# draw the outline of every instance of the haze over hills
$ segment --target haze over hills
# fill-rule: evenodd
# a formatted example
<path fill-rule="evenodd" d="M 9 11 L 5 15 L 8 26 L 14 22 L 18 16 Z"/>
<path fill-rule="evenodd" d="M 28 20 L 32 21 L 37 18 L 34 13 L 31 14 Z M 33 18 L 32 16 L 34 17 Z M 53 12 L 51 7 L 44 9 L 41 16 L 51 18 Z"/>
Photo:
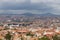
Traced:
<path fill-rule="evenodd" d="M 56 16 L 56 14 L 51 13 L 47 13 L 39 14 L 35 14 L 28 12 L 22 14 L 18 14 L 8 13 L 0 13 L 0 15 L 27 15 L 25 16 L 37 15 L 48 16 L 46 15 L 51 16 Z"/>
<path fill-rule="evenodd" d="M 20 15 L 30 16 L 34 16 L 36 14 L 28 13 L 28 12 Z"/>

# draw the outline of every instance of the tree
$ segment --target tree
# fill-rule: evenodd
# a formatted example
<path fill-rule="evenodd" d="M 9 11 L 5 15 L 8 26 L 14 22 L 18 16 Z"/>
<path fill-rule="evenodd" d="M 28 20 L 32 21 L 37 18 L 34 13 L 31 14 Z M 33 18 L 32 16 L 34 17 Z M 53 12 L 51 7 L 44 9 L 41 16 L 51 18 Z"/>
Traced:
<path fill-rule="evenodd" d="M 12 34 L 11 36 L 9 31 L 7 35 L 6 33 L 5 39 L 6 37 L 6 40 L 11 40 Z"/>
<path fill-rule="evenodd" d="M 53 40 L 60 40 L 60 35 L 55 35 L 54 37 L 53 35 Z"/>
<path fill-rule="evenodd" d="M 41 37 L 43 38 L 38 38 L 38 40 L 51 40 L 46 36 Z"/>
<path fill-rule="evenodd" d="M 30 33 L 32 32 L 29 32 L 25 35 L 30 36 L 34 37 L 33 36 L 35 35 Z"/>
<path fill-rule="evenodd" d="M 22 40 L 23 40 L 22 36 L 21 39 Z"/>

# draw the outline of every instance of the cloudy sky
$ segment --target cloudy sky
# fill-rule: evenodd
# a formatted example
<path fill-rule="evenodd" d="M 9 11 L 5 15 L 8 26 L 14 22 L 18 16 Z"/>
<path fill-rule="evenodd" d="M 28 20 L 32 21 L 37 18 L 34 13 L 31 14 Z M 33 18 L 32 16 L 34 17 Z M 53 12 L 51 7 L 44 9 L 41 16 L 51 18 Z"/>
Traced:
<path fill-rule="evenodd" d="M 19 14 L 27 12 L 29 12 L 37 14 L 38 12 L 38 14 L 45 13 L 49 13 L 58 14 L 59 16 L 60 12 L 60 0 L 0 0 L 0 13 L 15 13 Z"/>

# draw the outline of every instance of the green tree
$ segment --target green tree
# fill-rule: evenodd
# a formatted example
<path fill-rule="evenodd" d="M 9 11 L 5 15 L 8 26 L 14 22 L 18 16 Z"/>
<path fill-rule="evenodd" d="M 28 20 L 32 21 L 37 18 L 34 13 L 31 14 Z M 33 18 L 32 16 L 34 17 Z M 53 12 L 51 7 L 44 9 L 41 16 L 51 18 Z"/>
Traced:
<path fill-rule="evenodd" d="M 6 37 L 6 40 L 11 40 L 12 34 L 11 36 L 9 31 L 7 35 L 6 33 L 5 39 Z"/>
<path fill-rule="evenodd" d="M 53 40 L 60 40 L 60 35 L 55 35 L 54 37 L 53 35 Z"/>
<path fill-rule="evenodd" d="M 38 40 L 51 40 L 46 36 L 41 37 L 43 38 L 38 38 Z"/>
<path fill-rule="evenodd" d="M 22 40 L 23 40 L 22 36 L 21 39 Z"/>
<path fill-rule="evenodd" d="M 32 32 L 29 32 L 25 35 L 30 36 L 34 37 L 33 36 L 35 35 L 30 33 Z"/>

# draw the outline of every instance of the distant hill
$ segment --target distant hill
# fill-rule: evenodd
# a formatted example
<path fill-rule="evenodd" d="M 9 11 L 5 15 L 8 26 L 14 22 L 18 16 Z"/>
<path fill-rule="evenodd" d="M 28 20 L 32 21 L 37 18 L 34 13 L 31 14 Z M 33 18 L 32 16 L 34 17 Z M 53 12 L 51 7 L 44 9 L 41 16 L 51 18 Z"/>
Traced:
<path fill-rule="evenodd" d="M 33 16 L 60 16 L 60 15 L 57 15 L 50 13 L 39 14 L 35 14 L 28 12 L 22 14 L 18 14 L 8 13 L 1 13 L 0 15 L 19 15 L 30 16 L 28 17 Z"/>
<path fill-rule="evenodd" d="M 41 16 L 59 16 L 51 13 L 45 13 L 43 14 L 38 14 Z"/>
<path fill-rule="evenodd" d="M 60 16 L 60 15 L 57 15 L 50 13 L 38 14 L 26 13 L 25 13 L 21 15 L 30 16 Z"/>
<path fill-rule="evenodd" d="M 25 13 L 20 15 L 30 16 L 34 16 L 36 14 L 29 13 Z"/>

